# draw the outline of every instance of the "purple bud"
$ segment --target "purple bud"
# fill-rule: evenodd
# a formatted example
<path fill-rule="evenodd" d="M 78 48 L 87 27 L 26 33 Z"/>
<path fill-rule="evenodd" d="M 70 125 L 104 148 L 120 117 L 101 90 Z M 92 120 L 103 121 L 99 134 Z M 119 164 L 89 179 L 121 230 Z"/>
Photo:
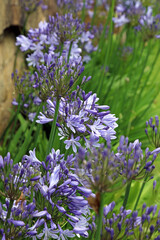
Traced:
<path fill-rule="evenodd" d="M 150 206 L 150 207 L 146 209 L 146 214 L 148 215 L 153 211 L 154 207 L 155 206 Z"/>
<path fill-rule="evenodd" d="M 37 231 L 35 230 L 27 232 L 27 235 L 32 236 L 33 236 L 37 235 Z"/>
<path fill-rule="evenodd" d="M 0 154 L 0 168 L 4 168 L 4 164 L 2 156 Z"/>
<path fill-rule="evenodd" d="M 135 218 L 138 216 L 138 212 L 136 211 L 135 210 L 132 214 L 132 217 Z"/>
<path fill-rule="evenodd" d="M 144 168 L 146 169 L 152 165 L 152 161 L 148 161 L 145 166 Z"/>
<path fill-rule="evenodd" d="M 33 217 L 42 217 L 46 215 L 47 213 L 46 209 L 45 211 L 43 211 L 37 212 L 33 214 Z"/>
<path fill-rule="evenodd" d="M 155 116 L 155 120 L 157 128 L 159 125 L 159 120 L 158 116 Z"/>
<path fill-rule="evenodd" d="M 63 207 L 56 205 L 56 206 L 61 213 L 66 213 L 66 211 Z"/>
<path fill-rule="evenodd" d="M 113 218 L 109 219 L 110 228 L 111 227 L 113 223 L 113 219 L 111 219 Z"/>
<path fill-rule="evenodd" d="M 121 226 L 123 225 L 119 222 L 117 225 L 117 226 L 119 230 L 120 233 L 121 230 Z"/>
<path fill-rule="evenodd" d="M 11 220 L 11 223 L 16 227 L 21 227 L 25 226 L 25 223 L 23 221 L 17 220 Z"/>
<path fill-rule="evenodd" d="M 81 191 L 86 194 L 89 194 L 89 196 L 92 192 L 93 191 L 84 187 L 77 187 L 77 190 Z"/>
<path fill-rule="evenodd" d="M 155 131 L 154 129 L 155 132 L 155 135 L 157 135 L 157 127 L 155 127 Z"/>
<path fill-rule="evenodd" d="M 153 182 L 153 191 L 155 189 L 156 185 L 156 184 L 157 183 L 155 179 Z"/>
<path fill-rule="evenodd" d="M 152 126 L 153 118 L 152 117 L 149 119 L 149 124 L 151 128 Z"/>
<path fill-rule="evenodd" d="M 32 181 L 36 181 L 40 179 L 41 178 L 40 174 L 39 176 L 36 176 L 29 180 Z"/>

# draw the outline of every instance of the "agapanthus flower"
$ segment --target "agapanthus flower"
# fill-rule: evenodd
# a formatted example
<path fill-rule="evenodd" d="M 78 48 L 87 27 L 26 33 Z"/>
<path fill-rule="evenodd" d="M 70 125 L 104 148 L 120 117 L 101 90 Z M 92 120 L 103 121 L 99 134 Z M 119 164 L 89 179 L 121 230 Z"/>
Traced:
<path fill-rule="evenodd" d="M 136 25 L 137 24 L 140 17 L 145 13 L 145 9 L 142 4 L 141 1 L 129 0 L 126 1 L 120 0 L 117 5 L 116 8 L 116 12 L 118 16 L 114 17 L 113 20 L 115 24 L 115 27 L 119 27 L 125 24 L 130 22 L 132 25 Z"/>
<path fill-rule="evenodd" d="M 148 180 L 151 176 L 151 174 L 155 167 L 154 162 L 159 152 L 158 148 L 153 151 L 149 151 L 147 147 L 145 151 L 145 155 L 144 157 L 143 152 L 139 140 L 136 140 L 132 143 L 128 143 L 128 139 L 123 136 L 120 139 L 119 145 L 117 149 L 118 151 L 119 152 L 115 154 L 115 162 L 118 166 L 117 171 L 118 169 L 119 174 L 124 178 L 124 181 L 132 180 L 133 179 L 135 180 L 142 179 L 146 176 L 148 176 Z"/>
<path fill-rule="evenodd" d="M 87 10 L 88 9 L 92 8 L 92 6 L 94 2 L 94 0 L 85 0 L 85 2 L 82 0 L 57 0 L 57 5 L 59 9 L 59 11 L 60 11 L 64 13 L 69 12 L 74 13 L 78 13 L 76 12 L 82 11 L 82 10 L 84 6 Z"/>
<path fill-rule="evenodd" d="M 115 27 L 119 27 L 124 25 L 125 24 L 129 22 L 129 19 L 124 16 L 126 15 L 119 15 L 121 16 L 116 17 L 118 18 L 114 17 L 112 19 L 115 24 Z"/>
<path fill-rule="evenodd" d="M 65 141 L 67 149 L 72 145 L 74 152 L 76 152 L 76 145 L 79 146 L 76 142 L 82 139 L 86 141 L 87 136 L 93 135 L 95 137 L 101 137 L 105 139 L 111 138 L 112 139 L 116 138 L 114 129 L 118 126 L 116 122 L 117 120 L 114 114 L 111 114 L 109 110 L 109 106 L 105 105 L 101 106 L 97 104 L 98 100 L 97 95 L 90 92 L 87 95 L 83 90 L 78 89 L 71 94 L 71 97 L 67 98 L 61 98 L 60 102 L 59 111 L 57 122 L 57 125 L 61 139 L 66 138 L 68 139 Z M 36 121 L 41 124 L 45 124 L 47 121 L 50 122 L 51 118 L 53 122 L 55 110 L 56 101 L 52 101 L 48 99 L 47 102 L 48 103 L 46 112 L 42 113 L 38 116 L 39 120 Z"/>
<path fill-rule="evenodd" d="M 72 92 L 72 89 L 77 81 L 79 80 L 79 77 L 84 70 L 81 57 L 77 60 L 72 60 L 70 59 L 68 63 L 63 56 L 57 58 L 53 63 L 51 55 L 44 54 L 45 61 L 45 63 L 38 66 L 37 65 L 37 70 L 32 77 L 32 87 L 35 91 L 36 93 L 43 101 L 49 98 L 54 97 L 58 98 L 65 97 L 70 92 Z"/>
<path fill-rule="evenodd" d="M 146 127 L 145 132 L 147 136 L 149 141 L 154 147 L 159 148 L 160 146 L 160 141 L 159 143 L 160 138 L 159 123 L 159 117 L 156 115 L 154 120 L 152 117 L 147 121 L 146 122 Z"/>
<path fill-rule="evenodd" d="M 30 13 L 34 12 L 37 8 L 38 6 L 42 6 L 41 7 L 43 10 L 46 9 L 47 9 L 47 5 L 44 4 L 43 0 L 20 0 L 20 5 L 23 11 L 27 12 L 25 13 Z"/>
<path fill-rule="evenodd" d="M 146 149 L 144 157 L 141 145 L 138 139 L 132 143 L 128 143 L 128 139 L 123 136 L 120 139 L 119 145 L 116 152 L 111 150 L 111 145 L 109 137 L 107 143 L 107 148 L 102 144 L 98 146 L 95 146 L 95 139 L 91 138 L 90 140 L 89 149 L 91 150 L 86 150 L 86 148 L 80 148 L 76 156 L 75 167 L 78 175 L 83 183 L 87 186 L 92 189 L 95 194 L 104 192 L 108 192 L 113 191 L 116 186 L 117 180 L 120 185 L 133 180 L 139 180 L 145 177 L 148 182 L 152 177 L 152 171 L 155 169 L 154 162 L 160 150 L 156 149 L 150 152 L 148 148 Z"/>
<path fill-rule="evenodd" d="M 114 211 L 114 207 L 109 209 L 109 210 L 106 215 L 104 210 L 103 229 L 103 239 L 111 239 L 113 240 L 118 238 L 125 239 L 138 239 L 142 240 L 146 239 L 159 239 L 160 234 L 159 233 L 160 221 L 159 216 L 159 212 L 157 215 L 156 213 L 157 209 L 157 205 L 148 207 L 144 204 L 139 212 L 137 211 L 125 210 L 122 206 L 119 212 Z"/>
<path fill-rule="evenodd" d="M 155 37 L 159 38 L 160 30 L 160 16 L 159 14 L 155 16 L 153 15 L 153 11 L 152 7 L 149 6 L 145 13 L 145 14 L 142 15 L 139 20 L 139 24 L 136 27 L 137 30 L 141 32 L 144 40 L 148 40 L 149 39 Z"/>
<path fill-rule="evenodd" d="M 36 114 L 37 109 L 37 105 L 38 107 L 41 103 L 43 101 L 39 98 L 38 93 L 35 92 L 37 91 L 33 91 L 33 83 L 35 78 L 33 74 L 33 73 L 26 71 L 24 73 L 21 77 L 19 76 L 17 70 L 13 75 L 12 73 L 12 78 L 14 82 L 16 91 L 18 92 L 19 96 L 18 100 L 17 100 L 14 98 L 12 102 L 13 105 L 16 106 L 20 105 L 20 109 L 23 113 L 24 115 L 28 115 L 29 118 L 32 122 Z"/>
<path fill-rule="evenodd" d="M 34 183 L 40 178 L 40 173 L 34 164 L 29 166 L 23 162 L 15 164 L 14 163 L 10 156 L 10 152 L 4 158 L 0 155 L 0 160 L 1 188 L 0 193 L 1 197 L 0 210 L 0 229 L 2 229 L 5 234 L 6 239 L 11 239 L 10 236 L 11 236 L 15 239 L 18 237 L 26 237 L 28 229 L 28 224 L 34 216 L 36 206 L 33 196 L 31 201 L 26 201 L 31 198 L 31 193 L 33 190 Z M 38 211 L 36 209 L 36 214 Z M 27 219 L 27 224 L 26 222 Z"/>
<path fill-rule="evenodd" d="M 44 62 L 44 57 L 45 53 L 52 55 L 52 63 L 55 57 L 59 57 L 60 55 L 64 56 L 66 60 L 70 59 L 73 60 L 77 60 L 81 56 L 85 56 L 97 49 L 92 45 L 92 40 L 94 37 L 94 35 L 90 33 L 90 31 L 85 28 L 85 24 L 80 22 L 79 18 L 73 18 L 72 14 L 67 13 L 63 16 L 56 15 L 56 17 L 49 17 L 49 22 L 44 21 L 39 23 L 39 27 L 35 29 L 29 29 L 27 36 L 21 35 L 17 37 L 16 45 L 20 47 L 21 51 L 28 53 L 26 60 L 28 61 L 28 65 L 36 67 L 40 62 Z"/>
<path fill-rule="evenodd" d="M 4 159 L 0 156 L 0 170 L 2 178 L 1 183 L 4 183 L 3 189 L 0 193 L 3 200 L 0 204 L 0 236 L 6 237 L 6 239 L 18 238 L 22 239 L 27 238 L 31 238 L 38 239 L 42 238 L 47 239 L 51 237 L 55 239 L 68 239 L 73 237 L 78 234 L 84 236 L 84 225 L 85 227 L 86 235 L 89 229 L 88 224 L 90 211 L 89 210 L 88 202 L 86 199 L 92 192 L 91 190 L 82 185 L 72 166 L 74 159 L 74 155 L 69 155 L 66 160 L 59 150 L 52 150 L 45 160 L 41 162 L 36 156 L 35 149 L 29 152 L 29 155 L 25 155 L 22 160 L 21 164 L 13 164 L 9 154 Z M 62 227 L 68 222 L 69 224 L 66 228 Z M 82 218 L 85 222 L 85 224 L 81 224 Z"/>
<path fill-rule="evenodd" d="M 103 143 L 98 147 L 93 147 L 91 143 L 90 146 L 90 150 L 87 151 L 86 149 L 82 148 L 80 148 L 78 153 L 76 155 L 75 168 L 77 172 L 77 174 L 83 183 L 96 194 L 102 193 L 106 192 L 110 192 L 114 191 L 118 181 L 120 184 L 120 180 L 118 177 L 118 172 L 116 171 L 116 167 L 117 167 L 114 161 L 114 154 L 111 150 L 110 141 L 108 138 L 108 145 L 106 148 Z M 96 195 L 95 200 L 99 197 Z"/>
<path fill-rule="evenodd" d="M 40 173 L 33 168 L 27 168 L 21 163 L 14 164 L 13 161 L 10 156 L 10 153 L 9 153 L 3 158 L 4 157 L 0 156 L 0 170 L 1 178 L 0 182 L 4 192 L 1 191 L 0 193 L 3 197 L 13 200 L 11 201 L 16 201 L 20 196 L 22 192 L 26 194 L 30 194 L 30 187 L 29 180 L 33 177 L 38 175 Z"/>
<path fill-rule="evenodd" d="M 69 92 L 72 92 L 72 89 L 75 85 L 84 69 L 83 64 L 80 56 L 79 60 L 70 60 L 68 63 L 63 56 L 55 60 L 53 64 L 52 59 L 50 53 L 49 55 L 45 54 L 44 56 L 45 60 L 45 63 L 38 66 L 34 74 L 30 72 L 25 72 L 23 76 L 19 77 L 17 74 L 17 72 L 13 75 L 16 89 L 21 95 L 21 99 L 20 97 L 19 103 L 14 99 L 12 104 L 17 106 L 19 104 L 23 107 L 23 113 L 29 113 L 29 119 L 32 120 L 34 119 L 38 106 L 47 99 L 53 97 L 60 98 L 69 94 Z M 88 81 L 92 77 L 85 78 L 84 76 L 81 83 L 83 84 Z"/>
<path fill-rule="evenodd" d="M 51 228 L 51 224 L 45 224 L 45 230 L 40 234 L 42 235 L 47 234 L 46 231 L 50 231 L 50 234 L 58 234 L 60 239 L 61 235 L 64 235 L 69 238 L 74 237 L 76 233 L 82 235 L 81 227 L 79 227 L 79 231 L 76 229 L 75 231 L 75 224 L 79 222 L 83 216 L 85 219 L 88 215 L 86 217 L 86 208 L 88 208 L 88 203 L 85 198 L 90 196 L 91 192 L 89 189 L 84 187 L 74 172 L 74 170 L 71 171 L 72 163 L 74 159 L 73 155 L 69 155 L 65 160 L 64 155 L 60 154 L 59 150 L 55 151 L 53 148 L 51 152 L 47 157 L 45 161 L 40 162 L 36 157 L 35 152 L 30 151 L 30 156 L 24 155 L 24 161 L 26 161 L 27 166 L 37 166 L 42 174 L 43 173 L 34 186 L 35 199 L 41 199 L 41 203 L 42 207 L 39 210 L 43 211 L 43 209 L 47 212 L 46 217 L 51 220 L 52 219 L 55 225 L 54 229 Z M 67 221 L 71 224 L 70 229 L 66 230 L 62 230 L 62 226 L 65 221 Z M 86 232 L 89 228 L 86 222 Z M 39 212 L 37 216 L 39 216 Z M 35 213 L 33 216 L 35 217 Z"/>

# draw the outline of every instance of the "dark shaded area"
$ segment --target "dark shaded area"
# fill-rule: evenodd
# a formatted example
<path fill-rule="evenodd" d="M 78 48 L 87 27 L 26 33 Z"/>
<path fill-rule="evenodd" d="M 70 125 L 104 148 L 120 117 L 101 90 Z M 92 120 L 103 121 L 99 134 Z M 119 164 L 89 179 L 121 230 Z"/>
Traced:
<path fill-rule="evenodd" d="M 15 37 L 16 37 L 21 34 L 22 29 L 23 28 L 17 25 L 15 26 L 12 25 L 8 27 L 4 30 L 4 34 L 13 33 L 14 33 Z"/>

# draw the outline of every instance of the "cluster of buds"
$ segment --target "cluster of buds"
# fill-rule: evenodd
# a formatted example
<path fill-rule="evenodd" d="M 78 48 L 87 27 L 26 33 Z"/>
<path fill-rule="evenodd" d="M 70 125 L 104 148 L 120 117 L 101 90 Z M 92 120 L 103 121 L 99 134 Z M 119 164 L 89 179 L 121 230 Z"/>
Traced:
<path fill-rule="evenodd" d="M 152 145 L 157 148 L 159 148 L 160 146 L 160 138 L 159 123 L 159 117 L 157 116 L 155 116 L 155 122 L 152 117 L 148 120 L 150 121 L 146 121 L 146 127 L 145 132 L 147 136 L 149 141 L 151 144 Z"/>

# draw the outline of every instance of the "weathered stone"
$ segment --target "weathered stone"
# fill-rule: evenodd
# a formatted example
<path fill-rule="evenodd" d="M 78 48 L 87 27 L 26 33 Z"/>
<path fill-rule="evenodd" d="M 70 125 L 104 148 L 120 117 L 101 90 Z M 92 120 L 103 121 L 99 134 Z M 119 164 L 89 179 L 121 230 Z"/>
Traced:
<path fill-rule="evenodd" d="M 15 57 L 16 48 L 15 43 L 15 39 L 16 33 L 14 32 L 15 28 L 13 26 L 19 27 L 22 29 L 25 19 L 25 15 L 21 8 L 20 4 L 20 0 L 0 0 L 0 58 L 0 114 L 0 137 L 8 123 L 10 116 L 12 104 L 11 103 L 13 99 L 14 95 L 14 85 L 11 79 L 11 73 L 13 72 L 13 68 Z M 39 22 L 48 18 L 48 15 L 52 15 L 56 12 L 55 4 L 54 0 L 46 0 L 45 2 L 48 6 L 48 10 L 43 11 L 40 7 L 33 13 L 29 17 L 27 25 L 27 30 L 31 27 L 37 27 Z M 20 70 L 23 60 L 22 54 L 21 53 L 18 55 L 16 69 Z"/>
<path fill-rule="evenodd" d="M 23 25 L 25 21 L 26 14 L 23 12 L 21 7 L 20 0 L 0 0 L 0 35 L 2 35 L 5 29 L 11 26 L 23 26 Z M 33 13 L 29 16 L 28 23 L 28 28 L 32 27 L 36 27 L 40 21 L 45 19 L 48 18 L 49 15 L 53 15 L 56 11 L 56 5 L 54 0 L 46 0 L 45 2 L 48 7 L 48 9 L 43 11 L 40 7 Z"/>
<path fill-rule="evenodd" d="M 0 136 L 2 133 L 4 128 L 7 126 L 8 120 L 10 116 L 11 108 L 12 104 L 11 103 L 13 99 L 14 93 L 14 85 L 11 79 L 11 73 L 13 72 L 13 68 L 15 56 L 16 47 L 15 44 L 15 37 L 14 33 L 6 32 L 3 34 L 3 38 L 1 38 L 0 45 L 0 57 L 1 55 L 0 62 L 0 111 Z M 22 54 L 19 54 L 17 61 L 17 68 L 20 69 L 20 62 L 22 62 Z"/>

